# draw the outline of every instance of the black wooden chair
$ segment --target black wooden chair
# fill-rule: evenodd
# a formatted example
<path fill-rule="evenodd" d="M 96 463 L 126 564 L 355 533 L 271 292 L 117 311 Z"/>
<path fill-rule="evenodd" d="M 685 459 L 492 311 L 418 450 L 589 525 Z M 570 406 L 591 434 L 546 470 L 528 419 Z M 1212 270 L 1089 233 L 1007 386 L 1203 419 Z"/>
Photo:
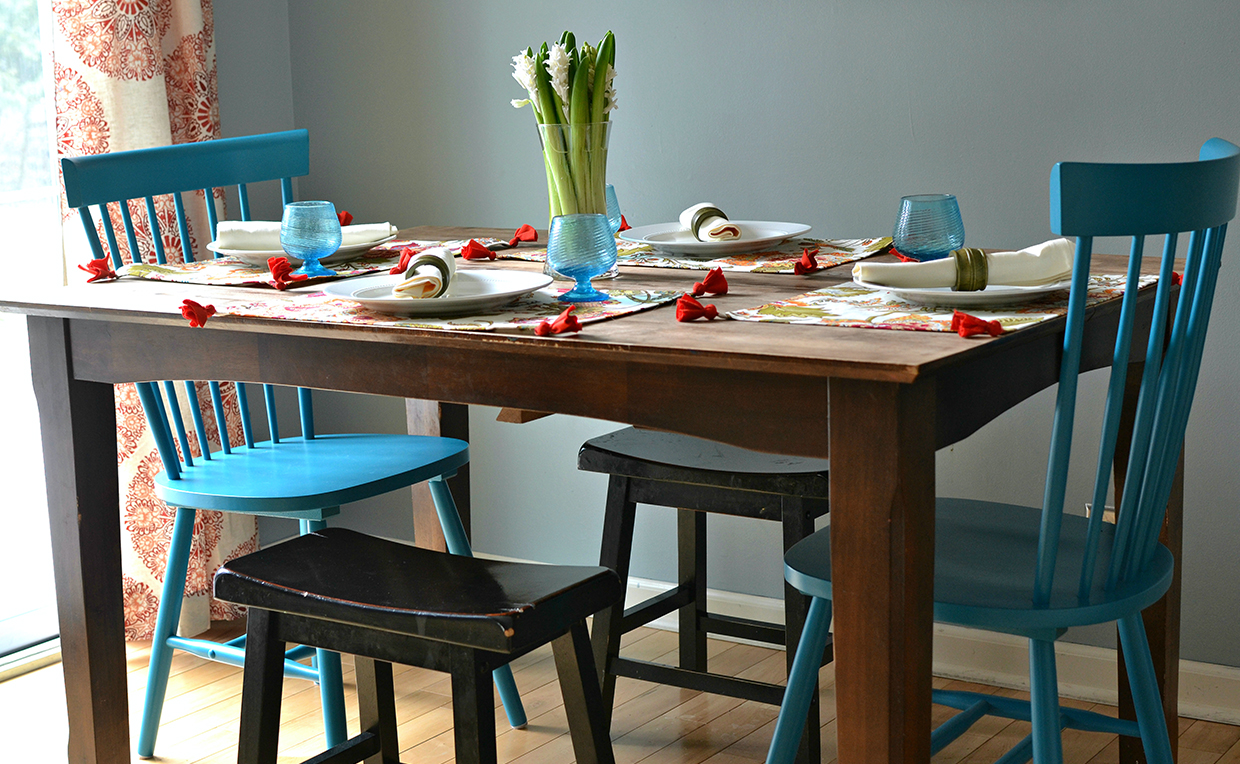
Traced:
<path fill-rule="evenodd" d="M 551 641 L 576 757 L 581 764 L 610 764 L 614 760 L 585 618 L 619 600 L 624 590 L 616 574 L 604 568 L 556 566 L 489 561 L 436 552 L 335 528 L 315 532 L 237 559 L 221 568 L 215 578 L 215 597 L 249 607 L 238 760 L 240 764 L 273 764 L 277 758 L 284 642 L 291 641 L 355 655 L 361 733 L 306 762 L 350 763 L 373 757 L 372 761 L 392 764 L 399 761 L 391 662 L 409 664 L 451 673 L 455 732 L 455 760 L 461 764 L 496 761 L 493 669 Z"/>
<path fill-rule="evenodd" d="M 586 441 L 578 455 L 578 469 L 610 475 L 599 564 L 615 570 L 627 586 L 637 503 L 676 508 L 678 521 L 678 586 L 625 611 L 620 603 L 594 617 L 593 642 L 596 663 L 603 668 L 603 701 L 610 714 L 617 675 L 777 705 L 783 700 L 783 685 L 714 674 L 707 670 L 706 635 L 713 633 L 786 646 L 789 668 L 808 612 L 809 598 L 785 584 L 785 626 L 709 612 L 707 605 L 706 515 L 714 513 L 781 522 L 784 552 L 814 532 L 814 520 L 828 512 L 828 461 L 762 453 L 678 434 L 627 428 Z M 679 666 L 673 666 L 618 657 L 621 635 L 677 610 L 679 614 Z M 818 723 L 813 723 L 803 741 L 800 760 L 819 760 Z M 808 716 L 817 720 L 819 711 L 816 691 Z M 822 657 L 824 666 L 833 656 L 829 638 Z"/>

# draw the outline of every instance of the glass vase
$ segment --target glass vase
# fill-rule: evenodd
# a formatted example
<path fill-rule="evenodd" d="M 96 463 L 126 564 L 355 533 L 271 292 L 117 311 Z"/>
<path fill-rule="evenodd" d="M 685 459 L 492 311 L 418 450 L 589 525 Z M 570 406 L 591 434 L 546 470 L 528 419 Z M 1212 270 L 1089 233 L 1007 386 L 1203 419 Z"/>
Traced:
<path fill-rule="evenodd" d="M 549 219 L 564 215 L 581 214 L 605 214 L 607 210 L 605 193 L 607 152 L 611 122 L 577 124 L 539 124 L 538 129 L 547 177 L 549 201 Z"/>

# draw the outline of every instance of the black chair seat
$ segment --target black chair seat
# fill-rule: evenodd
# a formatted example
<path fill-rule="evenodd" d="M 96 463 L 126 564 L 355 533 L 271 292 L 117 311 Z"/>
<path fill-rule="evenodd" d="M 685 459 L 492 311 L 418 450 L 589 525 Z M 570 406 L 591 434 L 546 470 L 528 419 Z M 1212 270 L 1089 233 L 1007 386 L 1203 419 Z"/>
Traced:
<path fill-rule="evenodd" d="M 579 453 L 579 469 L 631 477 L 680 482 L 737 490 L 828 499 L 829 460 L 763 453 L 680 434 L 640 429 L 629 427 L 587 441 Z"/>
<path fill-rule="evenodd" d="M 613 702 L 616 677 L 622 676 L 778 705 L 783 699 L 783 685 L 710 673 L 705 642 L 709 633 L 784 645 L 790 663 L 808 612 L 809 598 L 785 584 L 785 624 L 733 617 L 711 612 L 707 607 L 706 515 L 719 514 L 781 522 L 784 552 L 814 532 L 814 521 L 828 512 L 829 464 L 827 460 L 762 453 L 684 435 L 629 427 L 587 441 L 579 450 L 578 469 L 610 475 L 599 564 L 615 569 L 624 583 L 628 581 L 637 503 L 674 508 L 677 512 L 678 586 L 624 611 L 620 604 L 596 615 L 592 632 L 595 659 L 603 671 L 603 701 L 609 710 Z M 621 635 L 673 612 L 678 612 L 679 652 L 676 667 L 619 656 Z M 804 738 L 799 761 L 817 761 L 821 750 L 815 724 Z M 831 661 L 832 653 L 829 637 L 822 662 Z M 815 700 L 807 713 L 816 718 L 819 710 Z"/>
<path fill-rule="evenodd" d="M 606 568 L 542 565 L 485 560 L 442 553 L 376 538 L 344 529 L 328 529 L 296 538 L 225 564 L 215 576 L 215 597 L 249 607 L 239 762 L 274 762 L 278 735 L 282 644 L 289 640 L 355 655 L 363 733 L 350 739 L 334 762 L 359 761 L 381 750 L 385 761 L 396 761 L 395 721 L 390 663 L 399 662 L 452 673 L 457 762 L 494 761 L 494 706 L 490 672 L 547 642 L 552 642 L 578 762 L 611 762 L 611 750 L 585 618 L 617 601 L 624 591 L 617 575 Z"/>

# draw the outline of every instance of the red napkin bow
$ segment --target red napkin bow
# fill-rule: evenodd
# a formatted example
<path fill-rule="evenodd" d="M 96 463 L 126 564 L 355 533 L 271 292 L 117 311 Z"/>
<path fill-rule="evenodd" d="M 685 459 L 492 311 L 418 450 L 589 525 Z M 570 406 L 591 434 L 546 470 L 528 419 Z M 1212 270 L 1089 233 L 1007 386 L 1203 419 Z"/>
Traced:
<path fill-rule="evenodd" d="M 701 318 L 712 320 L 718 316 L 718 311 L 715 305 L 703 304 L 690 295 L 686 294 L 678 298 L 676 308 L 676 320 L 682 322 L 692 321 Z"/>
<path fill-rule="evenodd" d="M 552 321 L 544 318 L 535 328 L 535 334 L 540 337 L 568 332 L 581 332 L 582 326 L 578 318 L 571 314 L 577 306 L 571 305 Z"/>
<path fill-rule="evenodd" d="M 350 225 L 355 217 L 347 211 L 339 211 L 337 214 L 341 226 Z"/>
<path fill-rule="evenodd" d="M 91 277 L 87 279 L 87 283 L 90 283 L 103 280 L 110 280 L 118 278 L 117 273 L 110 267 L 106 258 L 91 259 L 86 265 L 78 264 L 79 269 L 91 274 Z"/>
<path fill-rule="evenodd" d="M 800 261 L 794 265 L 794 273 L 797 275 L 806 275 L 820 270 L 819 264 L 815 257 L 819 251 L 819 247 L 804 248 Z"/>
<path fill-rule="evenodd" d="M 901 253 L 893 248 L 889 251 L 892 255 L 902 262 L 911 263 L 920 261 L 915 258 L 909 256 Z"/>
<path fill-rule="evenodd" d="M 291 265 L 286 256 L 268 258 L 267 263 L 273 279 L 273 286 L 278 290 L 283 290 L 297 281 L 307 280 L 309 276 L 302 274 L 293 274 Z"/>
<path fill-rule="evenodd" d="M 710 270 L 703 281 L 694 283 L 692 291 L 690 293 L 694 298 L 708 294 L 719 295 L 728 294 L 728 284 L 720 266 Z"/>
<path fill-rule="evenodd" d="M 630 229 L 631 227 L 628 223 L 623 213 L 621 217 L 621 222 L 617 232 L 621 232 Z"/>
<path fill-rule="evenodd" d="M 403 247 L 400 251 L 400 258 L 398 264 L 388 272 L 393 275 L 403 275 L 407 269 L 412 258 L 427 248 L 418 246 L 416 247 Z"/>
<path fill-rule="evenodd" d="M 487 259 L 492 260 L 496 259 L 496 254 L 479 243 L 475 239 L 470 239 L 466 245 L 461 250 L 461 254 L 465 260 L 476 260 Z"/>
<path fill-rule="evenodd" d="M 524 224 L 515 231 L 513 238 L 508 243 L 508 247 L 516 247 L 520 241 L 532 242 L 537 240 L 537 233 L 535 229 L 528 224 Z"/>
<path fill-rule="evenodd" d="M 217 310 L 213 305 L 208 305 L 204 306 L 190 299 L 185 299 L 181 308 L 181 313 L 189 322 L 191 327 L 197 328 L 205 326 L 208 318 L 216 314 Z"/>
<path fill-rule="evenodd" d="M 980 334 L 988 334 L 994 338 L 1006 332 L 998 320 L 988 321 L 954 309 L 951 324 L 951 330 L 957 332 L 962 338 Z"/>

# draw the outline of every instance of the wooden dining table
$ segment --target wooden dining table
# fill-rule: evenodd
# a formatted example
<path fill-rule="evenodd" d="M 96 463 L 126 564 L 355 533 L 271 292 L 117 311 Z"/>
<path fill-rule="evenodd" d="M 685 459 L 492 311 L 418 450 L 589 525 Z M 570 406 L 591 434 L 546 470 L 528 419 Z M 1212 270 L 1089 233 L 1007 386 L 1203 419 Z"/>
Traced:
<path fill-rule="evenodd" d="M 670 305 L 588 325 L 578 334 L 540 337 L 529 331 L 464 331 L 318 323 L 221 315 L 192 329 L 179 310 L 186 297 L 204 304 L 241 297 L 296 301 L 299 289 L 287 292 L 124 279 L 40 290 L 12 279 L 0 286 L 0 309 L 28 314 L 34 384 L 40 412 L 70 731 L 70 762 L 130 762 L 121 588 L 119 508 L 112 384 L 151 379 L 230 379 L 581 416 L 673 431 L 770 452 L 830 458 L 838 755 L 843 764 L 930 760 L 935 452 L 967 437 L 1008 409 L 1056 382 L 1065 322 L 1055 319 L 994 338 L 962 338 L 954 334 L 716 320 L 679 323 Z M 850 265 L 810 275 L 728 272 L 728 294 L 706 299 L 722 312 L 760 305 L 849 279 Z M 1166 599 L 1146 614 L 1169 720 L 1175 721 L 1179 622 L 1178 577 Z M 1082 369 L 1107 367 L 1120 304 L 1112 300 L 1088 311 Z M 614 287 L 687 290 L 703 271 L 623 267 Z M 413 239 L 508 237 L 509 230 L 419 227 L 402 233 Z M 1178 556 L 1182 490 L 1175 490 L 1164 539 Z M 1122 258 L 1094 256 L 1095 272 L 1123 273 Z M 1140 327 L 1148 328 L 1154 292 L 1142 291 Z M 537 263 L 500 260 L 486 267 L 538 269 Z M 1139 742 L 1122 759 L 1139 759 Z"/>

